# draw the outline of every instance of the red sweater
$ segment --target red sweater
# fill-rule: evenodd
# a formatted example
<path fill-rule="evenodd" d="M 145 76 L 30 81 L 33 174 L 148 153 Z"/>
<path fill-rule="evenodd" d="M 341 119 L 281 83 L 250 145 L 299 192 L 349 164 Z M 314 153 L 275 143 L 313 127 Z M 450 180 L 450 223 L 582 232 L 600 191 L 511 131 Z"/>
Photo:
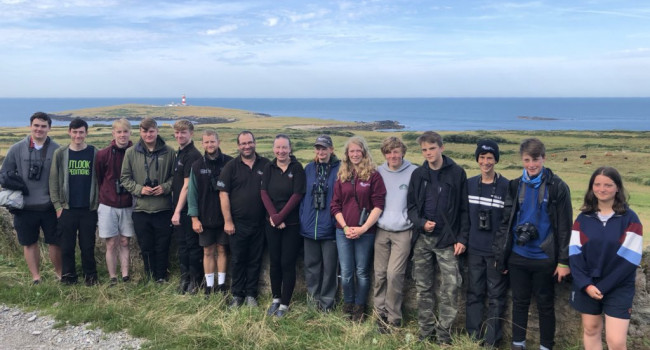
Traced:
<path fill-rule="evenodd" d="M 95 168 L 99 191 L 99 203 L 116 208 L 124 208 L 132 206 L 132 196 L 128 191 L 124 190 L 122 194 L 117 195 L 115 182 L 120 179 L 122 164 L 126 149 L 132 146 L 131 140 L 126 148 L 118 148 L 113 140 L 109 146 L 97 152 L 95 159 Z"/>
<path fill-rule="evenodd" d="M 355 178 L 355 184 L 349 181 L 343 182 L 337 180 L 334 185 L 333 197 L 330 209 L 333 217 L 338 213 L 342 213 L 345 221 L 348 226 L 358 226 L 358 224 L 361 212 L 361 208 L 366 208 L 368 213 L 375 208 L 384 209 L 385 202 L 386 190 L 383 180 L 379 172 L 374 172 L 368 181 L 361 181 Z M 365 233 L 375 233 L 376 225 L 374 225 Z M 340 229 L 342 228 L 337 221 L 335 226 Z"/>

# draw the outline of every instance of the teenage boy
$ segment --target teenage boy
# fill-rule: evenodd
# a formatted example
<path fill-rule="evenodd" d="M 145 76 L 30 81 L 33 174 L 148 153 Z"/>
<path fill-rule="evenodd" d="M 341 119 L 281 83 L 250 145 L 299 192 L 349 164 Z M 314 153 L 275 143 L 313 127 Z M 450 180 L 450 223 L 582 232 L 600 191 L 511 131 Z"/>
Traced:
<path fill-rule="evenodd" d="M 187 198 L 188 206 L 188 214 L 191 218 L 193 231 L 198 235 L 199 242 L 203 249 L 203 268 L 205 272 L 205 294 L 209 295 L 216 291 L 226 293 L 225 285 L 227 266 L 226 248 L 228 244 L 228 235 L 223 231 L 224 223 L 217 185 L 218 178 L 226 164 L 234 158 L 222 153 L 219 147 L 220 143 L 218 134 L 213 129 L 208 129 L 203 132 L 202 139 L 202 144 L 205 154 L 191 165 Z M 215 268 L 217 272 L 217 282 L 215 288 Z"/>
<path fill-rule="evenodd" d="M 231 254 L 232 274 L 231 293 L 233 297 L 230 307 L 237 307 L 245 303 L 249 306 L 257 307 L 258 287 L 264 241 L 264 228 L 265 210 L 261 197 L 261 182 L 264 166 L 270 161 L 266 158 L 259 156 L 256 152 L 254 135 L 249 131 L 241 131 L 237 138 L 239 156 L 226 164 L 221 173 L 217 185 L 219 192 L 221 208 L 224 219 L 224 231 L 229 235 Z"/>
<path fill-rule="evenodd" d="M 136 204 L 132 216 L 136 236 L 141 251 L 146 279 L 152 278 L 158 283 L 163 283 L 168 279 L 169 249 L 172 231 L 171 224 L 172 209 L 171 202 L 171 187 L 175 155 L 173 150 L 158 134 L 158 125 L 153 118 L 147 117 L 142 120 L 139 126 L 140 134 L 140 140 L 132 147 L 127 149 L 122 166 L 121 181 L 124 188 L 136 197 Z"/>
<path fill-rule="evenodd" d="M 192 164 L 202 156 L 196 148 L 192 139 L 194 130 L 194 126 L 190 121 L 182 119 L 174 122 L 174 137 L 178 143 L 179 148 L 176 155 L 172 184 L 172 206 L 175 210 L 172 219 L 174 230 L 178 245 L 178 256 L 181 275 L 178 291 L 182 294 L 188 292 L 192 294 L 196 293 L 203 277 L 202 257 L 203 255 L 198 236 L 192 229 L 192 224 L 190 218 L 187 214 L 187 196 L 189 177 Z"/>
<path fill-rule="evenodd" d="M 130 281 L 129 270 L 129 246 L 130 238 L 134 236 L 134 230 L 132 218 L 133 206 L 132 196 L 122 185 L 120 180 L 122 165 L 127 148 L 132 147 L 131 137 L 131 123 L 126 119 L 122 118 L 114 121 L 112 125 L 112 133 L 113 139 L 109 146 L 97 152 L 95 163 L 96 175 L 99 189 L 98 226 L 99 237 L 106 241 L 106 262 L 111 285 L 115 285 L 117 281 L 117 269 L 118 255 L 120 264 L 122 282 Z"/>
<path fill-rule="evenodd" d="M 424 163 L 413 172 L 409 185 L 407 197 L 409 218 L 414 226 L 415 245 L 413 254 L 418 306 L 418 320 L 420 328 L 420 340 L 424 341 L 435 336 L 439 344 L 451 344 L 451 328 L 457 315 L 459 286 L 461 281 L 459 270 L 458 257 L 466 249 L 469 226 L 467 199 L 466 172 L 450 158 L 443 155 L 444 148 L 442 136 L 432 131 L 426 131 L 417 140 L 425 159 Z M 441 282 L 437 290 L 438 318 L 434 314 L 434 263 L 439 265 Z"/>
<path fill-rule="evenodd" d="M 506 304 L 507 282 L 507 276 L 495 270 L 495 259 L 492 250 L 493 240 L 503 218 L 503 209 L 509 181 L 495 171 L 495 166 L 498 162 L 500 154 L 498 144 L 491 140 L 480 140 L 475 151 L 475 157 L 480 169 L 480 174 L 471 178 L 467 182 L 470 227 L 467 251 L 468 277 L 466 300 L 466 329 L 470 336 L 476 339 L 481 339 L 484 345 L 497 348 L 502 338 L 502 323 Z M 484 306 L 487 298 L 488 303 L 487 314 L 484 321 Z"/>
<path fill-rule="evenodd" d="M 61 279 L 61 252 L 58 242 L 56 229 L 57 221 L 56 214 L 49 195 L 49 178 L 53 155 L 59 145 L 48 136 L 51 126 L 52 120 L 46 113 L 36 112 L 30 118 L 30 135 L 17 143 L 11 146 L 2 164 L 1 174 L 16 173 L 25 182 L 27 190 L 24 194 L 24 208 L 19 210 L 15 209 L 11 210 L 13 217 L 13 222 L 19 242 L 23 247 L 24 257 L 29 269 L 34 284 L 40 283 L 41 277 L 39 270 L 40 260 L 40 249 L 38 244 L 39 232 L 43 231 L 44 241 L 48 246 L 49 256 L 54 268 L 57 279 Z"/>
<path fill-rule="evenodd" d="M 524 168 L 522 176 L 510 182 L 504 209 L 504 218 L 495 238 L 493 248 L 498 272 L 509 272 L 512 289 L 512 349 L 525 349 L 526 332 L 531 295 L 534 295 L 537 302 L 540 330 L 540 350 L 553 349 L 555 332 L 554 290 L 556 281 L 561 282 L 570 272 L 568 261 L 569 244 L 572 225 L 572 207 L 569 187 L 548 168 L 544 167 L 545 157 L 545 146 L 538 138 L 530 138 L 523 141 L 520 146 L 520 154 Z"/>
<path fill-rule="evenodd" d="M 412 173 L 417 167 L 404 158 L 407 147 L 398 137 L 388 137 L 382 142 L 381 151 L 387 161 L 377 168 L 386 186 L 387 193 L 384 210 L 378 221 L 374 247 L 374 271 L 375 275 L 374 286 L 374 307 L 379 317 L 378 326 L 381 333 L 389 332 L 391 327 L 400 327 L 402 322 L 402 308 L 404 280 L 408 258 L 411 250 L 412 224 L 408 217 L 407 204 L 407 194 L 408 186 Z"/>
<path fill-rule="evenodd" d="M 75 247 L 78 239 L 81 256 L 83 275 L 87 286 L 96 285 L 98 281 L 94 252 L 95 246 L 95 234 L 97 223 L 98 196 L 96 175 L 94 170 L 94 162 L 97 151 L 92 145 L 88 145 L 85 141 L 88 133 L 88 124 L 80 118 L 75 118 L 70 122 L 68 131 L 71 141 L 69 145 L 57 149 L 53 158 L 49 181 L 50 195 L 58 220 L 57 228 L 60 242 L 62 258 L 62 276 L 61 281 L 65 284 L 76 284 L 78 280 L 75 262 Z"/>

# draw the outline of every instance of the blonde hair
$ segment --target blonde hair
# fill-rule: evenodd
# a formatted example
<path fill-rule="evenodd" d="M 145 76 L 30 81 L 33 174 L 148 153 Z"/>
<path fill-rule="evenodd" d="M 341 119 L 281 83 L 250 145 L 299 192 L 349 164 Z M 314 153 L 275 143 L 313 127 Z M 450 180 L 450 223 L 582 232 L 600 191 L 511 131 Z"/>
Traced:
<path fill-rule="evenodd" d="M 131 129 L 131 123 L 125 118 L 115 120 L 112 124 L 112 129 L 114 130 L 119 128 L 123 128 L 130 131 Z"/>
<path fill-rule="evenodd" d="M 349 138 L 345 145 L 344 150 L 343 159 L 337 175 L 337 179 L 342 182 L 353 180 L 355 175 L 359 179 L 363 181 L 368 181 L 371 175 L 375 172 L 376 168 L 371 156 L 366 140 L 360 136 L 354 136 Z M 358 166 L 358 173 L 355 169 L 348 157 L 348 152 L 350 144 L 354 144 L 358 146 L 362 149 L 362 154 L 363 158 Z"/>
<path fill-rule="evenodd" d="M 187 130 L 191 132 L 195 131 L 194 130 L 194 126 L 189 120 L 185 119 L 181 119 L 179 120 L 178 120 L 174 123 L 173 128 L 176 131 L 182 131 Z"/>

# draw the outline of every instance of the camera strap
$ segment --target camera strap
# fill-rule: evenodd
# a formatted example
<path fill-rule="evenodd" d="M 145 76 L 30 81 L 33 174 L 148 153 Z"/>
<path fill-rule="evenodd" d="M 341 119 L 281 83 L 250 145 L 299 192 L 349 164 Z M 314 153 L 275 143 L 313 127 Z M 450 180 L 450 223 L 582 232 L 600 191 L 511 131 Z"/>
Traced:
<path fill-rule="evenodd" d="M 497 185 L 497 181 L 500 175 L 497 173 L 495 173 L 492 183 L 492 189 L 490 197 L 490 211 L 493 207 L 494 199 L 494 197 L 496 193 Z M 480 208 L 480 199 L 482 191 L 482 178 L 479 178 L 477 183 L 478 187 L 479 206 Z"/>
<path fill-rule="evenodd" d="M 356 173 L 354 177 L 352 180 L 352 184 L 355 200 L 357 204 L 359 211 L 363 210 L 362 209 L 360 205 L 360 204 L 357 193 L 356 188 L 356 184 L 357 178 Z"/>
<path fill-rule="evenodd" d="M 51 138 L 47 137 L 44 143 L 42 148 L 38 151 L 40 151 L 40 159 L 39 172 L 42 172 L 42 169 L 45 163 L 46 158 L 49 144 L 50 143 L 50 139 Z M 29 152 L 29 167 L 33 166 L 32 159 L 32 154 L 35 149 L 35 145 L 33 140 L 31 136 L 30 136 L 28 148 Z"/>
<path fill-rule="evenodd" d="M 534 223 L 537 227 L 541 217 L 542 207 L 544 199 L 548 199 L 548 193 L 546 187 L 546 181 L 543 180 L 540 185 L 537 195 L 537 199 L 536 222 Z M 520 215 L 522 210 L 522 206 L 525 199 L 526 188 L 529 186 L 522 181 L 520 181 L 518 191 L 518 197 L 519 209 L 517 213 L 517 224 L 520 220 Z M 542 194 L 540 197 L 540 193 Z"/>

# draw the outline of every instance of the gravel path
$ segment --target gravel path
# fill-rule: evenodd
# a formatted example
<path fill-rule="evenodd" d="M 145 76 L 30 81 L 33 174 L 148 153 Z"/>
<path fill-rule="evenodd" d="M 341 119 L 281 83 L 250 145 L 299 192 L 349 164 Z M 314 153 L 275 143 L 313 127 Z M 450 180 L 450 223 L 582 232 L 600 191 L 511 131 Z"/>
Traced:
<path fill-rule="evenodd" d="M 140 349 L 143 339 L 135 338 L 123 331 L 115 333 L 106 333 L 99 329 L 86 329 L 87 324 L 76 326 L 68 326 L 54 329 L 55 320 L 47 316 L 39 316 L 37 312 L 25 312 L 19 309 L 9 307 L 0 303 L 0 349 L 79 349 Z"/>

